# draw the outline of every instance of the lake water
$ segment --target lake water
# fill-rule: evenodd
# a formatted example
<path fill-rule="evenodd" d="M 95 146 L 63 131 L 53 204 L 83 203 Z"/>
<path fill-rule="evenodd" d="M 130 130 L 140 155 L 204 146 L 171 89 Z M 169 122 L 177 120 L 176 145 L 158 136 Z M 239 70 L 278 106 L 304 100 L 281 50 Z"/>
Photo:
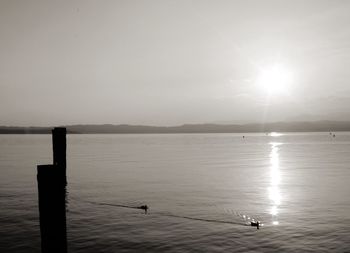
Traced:
<path fill-rule="evenodd" d="M 245 138 L 236 134 L 184 134 L 132 135 L 67 135 L 68 210 L 67 214 L 68 246 L 70 252 L 350 252 L 350 133 L 336 133 L 335 139 L 328 133 L 298 133 L 268 136 L 264 134 L 245 134 Z M 0 252 L 40 252 L 40 237 L 36 172 L 36 165 L 52 163 L 51 135 L 0 135 Z M 248 225 L 250 218 L 258 219 L 265 225 L 258 230 Z M 151 208 L 146 215 L 142 210 L 118 206 L 138 206 L 146 204 Z"/>

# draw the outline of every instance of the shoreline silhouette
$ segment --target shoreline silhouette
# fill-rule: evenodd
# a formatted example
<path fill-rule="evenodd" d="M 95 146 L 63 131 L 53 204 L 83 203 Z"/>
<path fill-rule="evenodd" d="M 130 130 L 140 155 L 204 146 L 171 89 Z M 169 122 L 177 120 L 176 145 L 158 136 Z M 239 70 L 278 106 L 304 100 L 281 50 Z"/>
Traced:
<path fill-rule="evenodd" d="M 67 134 L 152 134 L 187 133 L 251 133 L 255 132 L 259 133 L 276 132 L 325 132 L 346 131 L 350 131 L 350 121 L 332 121 L 325 120 L 321 121 L 272 122 L 270 123 L 230 124 L 187 124 L 176 126 L 163 126 L 133 125 L 124 124 L 116 125 L 110 124 L 88 125 L 68 125 L 64 126 L 67 130 Z M 0 126 L 0 134 L 50 134 L 52 127 L 29 127 L 7 126 Z"/>

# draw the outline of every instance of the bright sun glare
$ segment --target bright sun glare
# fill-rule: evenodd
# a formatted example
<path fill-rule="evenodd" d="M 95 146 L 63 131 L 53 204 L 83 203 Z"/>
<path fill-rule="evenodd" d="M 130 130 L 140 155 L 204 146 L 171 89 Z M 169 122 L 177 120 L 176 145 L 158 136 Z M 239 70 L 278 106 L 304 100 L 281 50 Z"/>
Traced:
<path fill-rule="evenodd" d="M 293 77 L 291 72 L 287 68 L 280 64 L 274 64 L 276 65 L 269 66 L 265 68 L 261 68 L 256 81 L 256 85 L 262 89 L 270 95 L 274 94 L 278 94 L 287 93 L 289 89 L 292 82 Z"/>

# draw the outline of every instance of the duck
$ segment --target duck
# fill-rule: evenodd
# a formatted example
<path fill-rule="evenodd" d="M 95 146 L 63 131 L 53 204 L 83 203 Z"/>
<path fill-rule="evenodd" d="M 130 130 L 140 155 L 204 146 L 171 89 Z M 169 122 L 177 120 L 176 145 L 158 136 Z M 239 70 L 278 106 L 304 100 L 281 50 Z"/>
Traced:
<path fill-rule="evenodd" d="M 253 220 L 251 222 L 251 226 L 257 227 L 258 230 L 261 224 L 260 223 L 260 221 L 257 221 Z"/>

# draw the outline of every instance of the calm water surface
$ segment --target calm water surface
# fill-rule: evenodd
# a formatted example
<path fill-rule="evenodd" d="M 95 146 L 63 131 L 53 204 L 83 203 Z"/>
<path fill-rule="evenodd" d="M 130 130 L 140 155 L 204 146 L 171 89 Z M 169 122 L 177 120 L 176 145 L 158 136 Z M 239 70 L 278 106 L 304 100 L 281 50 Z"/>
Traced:
<path fill-rule="evenodd" d="M 245 134 L 245 138 L 235 134 L 181 134 L 159 135 L 68 135 L 67 161 L 68 165 L 68 245 L 70 252 L 350 252 L 350 133 L 336 133 L 335 139 L 327 133 L 300 133 L 269 136 L 262 134 Z M 0 135 L 0 252 L 40 252 L 40 236 L 37 200 L 36 165 L 52 163 L 51 135 Z M 264 225 L 260 230 L 246 225 L 251 218 L 260 219 Z M 146 203 L 151 209 L 146 216 L 141 210 L 117 206 L 138 206 Z"/>

